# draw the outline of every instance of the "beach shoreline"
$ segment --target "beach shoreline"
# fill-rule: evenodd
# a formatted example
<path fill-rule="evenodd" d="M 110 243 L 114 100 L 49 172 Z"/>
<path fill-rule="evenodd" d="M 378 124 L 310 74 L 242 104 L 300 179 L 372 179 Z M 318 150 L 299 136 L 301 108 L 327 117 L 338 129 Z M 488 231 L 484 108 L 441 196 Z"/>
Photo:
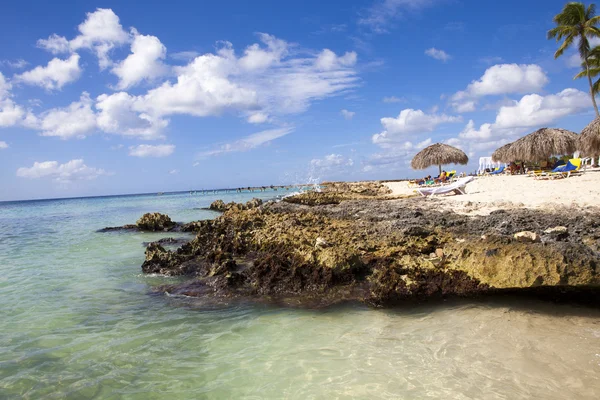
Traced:
<path fill-rule="evenodd" d="M 578 175 L 562 179 L 538 180 L 526 175 L 515 175 L 483 176 L 477 177 L 467 185 L 464 195 L 449 195 L 437 196 L 433 199 L 423 199 L 428 201 L 433 200 L 436 206 L 459 213 L 476 215 L 485 215 L 498 210 L 535 209 L 562 212 L 565 208 L 580 209 L 585 209 L 589 207 L 600 207 L 600 169 L 593 169 Z M 416 187 L 410 187 L 407 181 L 402 182 L 382 182 L 391 191 L 390 196 L 406 196 L 413 195 L 417 196 Z"/>

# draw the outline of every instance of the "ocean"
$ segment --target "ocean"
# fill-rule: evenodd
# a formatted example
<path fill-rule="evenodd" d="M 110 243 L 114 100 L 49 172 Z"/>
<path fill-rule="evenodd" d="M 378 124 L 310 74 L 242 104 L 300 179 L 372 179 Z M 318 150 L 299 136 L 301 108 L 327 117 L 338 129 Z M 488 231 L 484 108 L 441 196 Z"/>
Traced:
<path fill-rule="evenodd" d="M 144 243 L 167 236 L 181 237 L 186 234 L 113 232 L 97 233 L 100 228 L 134 223 L 144 212 L 162 212 L 179 222 L 213 218 L 218 214 L 202 209 L 215 200 L 246 201 L 255 196 L 269 199 L 286 192 L 279 192 L 141 195 L 0 203 L 0 399 L 478 399 L 600 399 L 600 310 L 512 298 L 445 302 L 376 310 L 361 304 L 345 304 L 323 309 L 301 309 L 243 302 L 229 304 L 157 295 L 152 288 L 181 279 L 142 275 L 140 267 L 144 259 Z"/>

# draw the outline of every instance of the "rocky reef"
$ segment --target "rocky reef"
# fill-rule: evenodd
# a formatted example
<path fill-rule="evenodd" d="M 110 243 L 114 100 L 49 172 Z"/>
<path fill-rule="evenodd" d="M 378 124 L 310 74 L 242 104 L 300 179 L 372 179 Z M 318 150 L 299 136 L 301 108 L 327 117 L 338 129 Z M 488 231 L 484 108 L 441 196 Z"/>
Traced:
<path fill-rule="evenodd" d="M 307 302 L 316 300 L 326 303 L 355 299 L 377 306 L 387 306 L 408 301 L 453 296 L 470 296 L 507 291 L 559 291 L 595 290 L 600 287 L 600 220 L 598 210 L 573 210 L 552 213 L 526 209 L 494 212 L 488 216 L 471 217 L 437 209 L 434 202 L 419 199 L 387 200 L 375 186 L 358 193 L 339 190 L 346 197 L 333 201 L 309 201 L 294 199 L 277 203 L 245 205 L 215 205 L 225 212 L 214 220 L 194 222 L 196 238 L 173 251 L 167 250 L 159 243 L 149 244 L 142 268 L 145 273 L 189 276 L 190 280 L 182 284 L 161 286 L 158 290 L 178 295 L 263 298 L 292 298 Z M 336 194 L 331 188 L 321 195 L 300 195 L 300 199 L 325 199 Z"/>
<path fill-rule="evenodd" d="M 100 229 L 96 232 L 138 231 L 145 232 L 194 232 L 199 228 L 200 224 L 196 221 L 185 224 L 174 222 L 171 219 L 168 215 L 156 212 L 154 213 L 147 213 L 137 220 L 136 224 L 128 224 L 123 226 L 107 227 Z"/>

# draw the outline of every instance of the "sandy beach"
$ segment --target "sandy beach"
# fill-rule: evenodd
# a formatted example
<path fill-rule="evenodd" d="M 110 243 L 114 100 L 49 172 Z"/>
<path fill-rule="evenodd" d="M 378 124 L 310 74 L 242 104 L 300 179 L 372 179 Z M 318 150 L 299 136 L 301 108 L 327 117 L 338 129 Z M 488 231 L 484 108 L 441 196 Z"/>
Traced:
<path fill-rule="evenodd" d="M 569 206 L 583 207 L 600 206 L 600 170 L 589 170 L 582 174 L 565 179 L 545 180 L 536 180 L 529 176 L 519 175 L 486 176 L 478 177 L 466 186 L 466 195 L 451 195 L 436 196 L 444 206 L 460 213 L 468 213 L 485 214 L 498 209 L 523 208 L 554 209 Z M 406 195 L 416 193 L 416 187 L 409 187 L 407 182 L 389 182 L 384 184 L 391 189 L 393 196 Z"/>

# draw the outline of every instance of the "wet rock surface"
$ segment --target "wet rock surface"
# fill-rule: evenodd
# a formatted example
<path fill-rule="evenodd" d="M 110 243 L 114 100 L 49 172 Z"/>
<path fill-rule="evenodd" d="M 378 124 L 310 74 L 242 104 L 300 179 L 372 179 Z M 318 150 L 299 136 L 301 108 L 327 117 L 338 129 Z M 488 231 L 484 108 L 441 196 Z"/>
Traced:
<path fill-rule="evenodd" d="M 249 207 L 245 205 L 228 206 L 223 215 L 213 220 L 193 223 L 197 237 L 173 251 L 166 250 L 160 243 L 149 244 L 142 269 L 146 273 L 189 276 L 191 280 L 183 284 L 162 286 L 159 291 L 190 296 L 203 296 L 265 298 L 295 297 L 300 302 L 319 298 L 329 302 L 357 300 L 378 306 L 386 306 L 408 301 L 453 296 L 474 296 L 501 291 L 531 291 L 536 288 L 565 288 L 571 295 L 580 288 L 595 292 L 600 286 L 600 220 L 598 210 L 570 209 L 553 213 L 525 209 L 493 212 L 488 216 L 470 217 L 438 209 L 436 203 L 420 199 L 386 200 L 374 195 L 368 199 L 343 200 L 336 204 L 289 202 L 270 203 Z M 535 236 L 535 240 L 518 240 L 514 235 L 526 231 Z M 550 290 L 553 295 L 562 291 Z"/>
<path fill-rule="evenodd" d="M 231 202 L 229 203 L 225 203 L 221 200 L 216 200 L 209 206 L 209 210 L 223 212 L 233 209 L 240 211 L 242 210 L 246 210 L 258 207 L 262 205 L 263 201 L 257 198 L 253 198 L 244 204 L 240 203 Z"/>

